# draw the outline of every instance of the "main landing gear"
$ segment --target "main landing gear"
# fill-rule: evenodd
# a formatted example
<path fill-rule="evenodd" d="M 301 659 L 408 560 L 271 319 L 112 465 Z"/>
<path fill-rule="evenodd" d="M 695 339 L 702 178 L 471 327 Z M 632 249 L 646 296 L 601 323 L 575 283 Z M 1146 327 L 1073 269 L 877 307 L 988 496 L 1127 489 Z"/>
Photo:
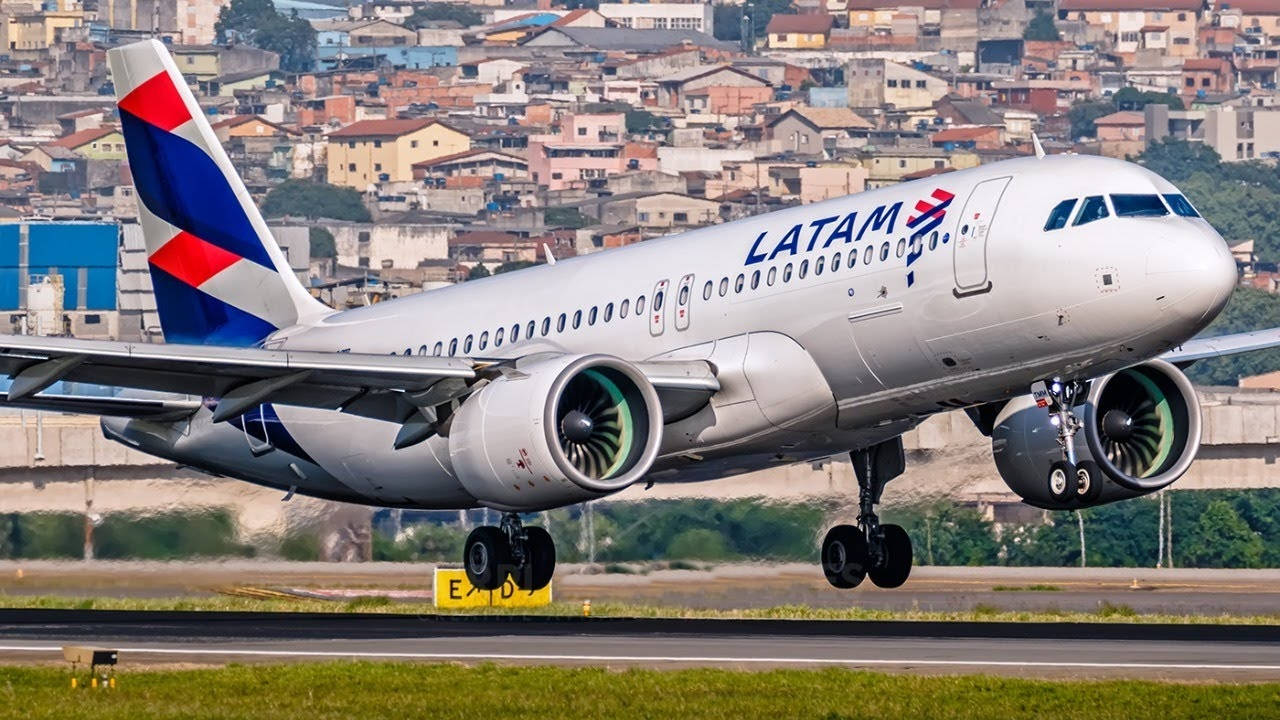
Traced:
<path fill-rule="evenodd" d="M 549 584 L 555 569 L 555 547 L 550 534 L 542 527 L 524 527 L 516 513 L 505 513 L 499 526 L 479 526 L 470 533 L 464 546 L 463 561 L 467 577 L 476 588 L 483 590 L 496 590 L 504 584 L 510 575 L 517 587 L 523 590 L 539 590 Z"/>
<path fill-rule="evenodd" d="M 1078 381 L 1063 381 L 1056 377 L 1048 381 L 1038 381 L 1032 385 L 1032 395 L 1039 407 L 1043 407 L 1048 411 L 1051 423 L 1057 430 L 1057 439 L 1063 454 L 1063 459 L 1053 462 L 1050 467 L 1047 478 L 1049 495 L 1055 502 L 1066 504 L 1078 501 L 1089 503 L 1097 500 L 1102 491 L 1102 475 L 1100 467 L 1092 460 L 1076 460 L 1074 437 L 1083 425 L 1073 410 L 1087 390 L 1084 384 Z"/>
<path fill-rule="evenodd" d="M 884 588 L 900 587 L 909 577 L 913 559 L 912 544 L 906 531 L 898 525 L 881 525 L 874 508 L 879 503 L 885 484 L 902 473 L 906 467 L 901 437 L 862 450 L 853 451 L 851 455 L 859 486 L 859 514 L 856 526 L 838 525 L 830 530 L 823 541 L 821 551 L 823 571 L 828 581 L 837 588 L 854 588 L 868 575 L 876 586 Z"/>

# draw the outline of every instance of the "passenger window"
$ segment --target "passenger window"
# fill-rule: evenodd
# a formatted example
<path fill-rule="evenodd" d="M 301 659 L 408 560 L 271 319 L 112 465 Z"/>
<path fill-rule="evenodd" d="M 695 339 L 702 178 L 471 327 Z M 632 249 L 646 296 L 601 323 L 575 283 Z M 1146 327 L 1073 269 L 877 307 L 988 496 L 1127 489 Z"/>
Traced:
<path fill-rule="evenodd" d="M 809 261 L 806 259 L 801 262 L 798 268 L 797 279 L 801 279 L 805 278 L 808 272 Z"/>
<path fill-rule="evenodd" d="M 551 322 L 551 318 L 549 316 L 544 318 L 541 327 L 541 335 L 545 337 L 550 333 Z"/>
<path fill-rule="evenodd" d="M 663 308 L 663 304 L 665 293 L 660 291 L 655 294 L 653 305 L 653 311 L 656 313 L 661 312 Z"/>
<path fill-rule="evenodd" d="M 848 257 L 848 268 L 851 269 L 855 267 L 857 260 L 858 254 L 856 250 L 850 250 Z"/>
<path fill-rule="evenodd" d="M 482 351 L 486 349 L 488 344 L 489 332 L 485 331 L 480 335 L 479 342 L 479 347 L 478 349 Z"/>
<path fill-rule="evenodd" d="M 433 349 L 433 355 L 438 357 L 442 355 L 443 349 L 443 342 L 437 342 Z"/>
<path fill-rule="evenodd" d="M 494 347 L 500 347 L 503 343 L 505 328 L 501 327 L 496 330 L 494 341 Z"/>
<path fill-rule="evenodd" d="M 448 355 L 452 357 L 456 355 L 458 343 L 457 337 L 450 341 Z"/>
<path fill-rule="evenodd" d="M 463 349 L 464 354 L 470 354 L 472 350 L 473 344 L 473 336 L 469 334 L 466 337 L 464 342 Z"/>
<path fill-rule="evenodd" d="M 556 330 L 558 333 L 564 331 L 566 324 L 567 319 L 565 314 L 561 313 L 558 317 L 557 321 Z"/>
<path fill-rule="evenodd" d="M 588 325 L 594 325 L 598 314 L 597 307 L 593 305 L 590 309 L 588 313 Z"/>
<path fill-rule="evenodd" d="M 863 264 L 868 265 L 872 260 L 874 250 L 872 246 L 868 245 L 864 250 L 863 255 Z"/>
<path fill-rule="evenodd" d="M 759 287 L 760 279 L 760 272 L 761 271 L 757 270 L 752 273 L 750 284 L 751 289 L 754 290 Z"/>
<path fill-rule="evenodd" d="M 1184 217 L 1200 217 L 1200 215 L 1183 195 L 1177 194 L 1165 194 L 1164 197 L 1175 214 Z"/>
<path fill-rule="evenodd" d="M 704 290 L 703 294 L 704 300 L 709 300 L 712 294 L 713 290 L 713 283 L 708 280 L 704 286 Z"/>
<path fill-rule="evenodd" d="M 532 339 L 535 335 L 535 321 L 529 321 L 527 325 L 525 336 L 528 339 Z"/>
<path fill-rule="evenodd" d="M 645 295 L 640 295 L 637 300 L 635 307 L 635 314 L 639 316 L 639 315 L 643 315 L 645 306 Z"/>
<path fill-rule="evenodd" d="M 1053 208 L 1044 227 L 1045 232 L 1060 229 L 1066 226 L 1077 200 L 1073 198 L 1061 202 Z M 936 243 L 936 230 L 934 234 L 933 242 Z"/>
<path fill-rule="evenodd" d="M 935 229 L 931 234 L 929 242 L 929 248 L 931 251 L 937 249 L 938 239 L 938 233 Z"/>
<path fill-rule="evenodd" d="M 890 250 L 890 245 L 887 241 L 882 244 L 880 251 L 879 258 L 882 262 L 883 261 L 887 260 Z"/>
<path fill-rule="evenodd" d="M 1169 215 L 1168 211 L 1158 195 L 1152 194 L 1111 194 L 1111 200 L 1117 217 L 1157 217 Z"/>
<path fill-rule="evenodd" d="M 766 282 L 769 287 L 773 286 L 776 280 L 777 274 L 777 267 L 775 266 L 768 270 L 766 278 Z"/>
<path fill-rule="evenodd" d="M 582 318 L 582 310 L 577 310 L 572 317 L 572 328 L 577 329 L 580 327 Z"/>
<path fill-rule="evenodd" d="M 814 271 L 815 276 L 821 275 L 824 269 L 825 261 L 824 257 L 820 256 L 816 261 Z"/>
<path fill-rule="evenodd" d="M 734 285 L 734 293 L 741 293 L 744 287 L 745 278 L 743 274 L 739 274 L 736 279 Z"/>
<path fill-rule="evenodd" d="M 689 297 L 689 289 L 687 285 L 681 287 L 678 298 L 678 302 L 680 305 L 684 305 L 688 303 Z"/>
<path fill-rule="evenodd" d="M 841 253 L 837 252 L 833 257 L 831 263 L 831 271 L 834 272 L 840 269 L 841 261 Z"/>
<path fill-rule="evenodd" d="M 782 282 L 787 283 L 791 281 L 793 268 L 791 263 L 787 263 L 783 270 Z"/>
<path fill-rule="evenodd" d="M 428 346 L 424 344 L 419 347 L 417 354 L 425 356 L 428 351 Z"/>
<path fill-rule="evenodd" d="M 719 295 L 722 297 L 726 295 L 728 291 L 729 286 L 729 282 L 728 278 L 722 278 L 719 285 Z"/>
<path fill-rule="evenodd" d="M 605 307 L 603 318 L 603 322 L 607 323 L 607 322 L 611 321 L 614 307 L 613 303 L 608 303 Z"/>
<path fill-rule="evenodd" d="M 520 325 L 521 324 L 517 323 L 512 326 L 511 331 L 511 342 L 514 343 L 519 340 L 520 329 Z"/>
<path fill-rule="evenodd" d="M 629 311 L 630 301 L 629 299 L 625 299 L 620 303 L 619 314 L 619 318 L 622 319 L 627 317 Z"/>
<path fill-rule="evenodd" d="M 1108 217 L 1109 214 L 1103 196 L 1090 196 L 1085 198 L 1082 204 L 1078 215 L 1073 225 L 1078 226 L 1101 219 Z"/>
<path fill-rule="evenodd" d="M 907 243 L 905 238 L 900 238 L 897 243 L 895 255 L 900 258 L 905 254 L 906 248 Z"/>

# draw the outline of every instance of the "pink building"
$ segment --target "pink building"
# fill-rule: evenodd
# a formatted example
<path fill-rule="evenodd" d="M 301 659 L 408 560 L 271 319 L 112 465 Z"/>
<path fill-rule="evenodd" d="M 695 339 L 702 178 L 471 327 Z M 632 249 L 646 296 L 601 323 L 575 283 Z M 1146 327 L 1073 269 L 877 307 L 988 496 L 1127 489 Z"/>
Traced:
<path fill-rule="evenodd" d="M 592 181 L 630 170 L 657 170 L 656 154 L 652 149 L 638 144 L 625 142 L 625 115 L 621 113 L 583 114 L 566 115 L 560 119 L 560 134 L 531 137 L 528 148 L 530 178 L 554 191 L 577 186 L 584 187 Z"/>

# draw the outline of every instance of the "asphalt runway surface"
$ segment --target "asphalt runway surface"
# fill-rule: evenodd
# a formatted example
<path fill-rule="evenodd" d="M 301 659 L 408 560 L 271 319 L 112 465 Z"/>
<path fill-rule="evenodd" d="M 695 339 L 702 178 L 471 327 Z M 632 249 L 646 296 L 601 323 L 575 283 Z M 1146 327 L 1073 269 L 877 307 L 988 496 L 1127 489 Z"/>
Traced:
<path fill-rule="evenodd" d="M 121 666 L 361 659 L 435 662 L 549 664 L 625 667 L 720 667 L 746 669 L 829 666 L 935 674 L 978 673 L 1056 678 L 1128 677 L 1196 681 L 1280 681 L 1280 626 L 1033 623 L 910 622 L 508 617 L 352 614 L 34 610 L 0 610 L 0 662 L 60 662 L 63 645 L 95 645 L 119 650 Z"/>

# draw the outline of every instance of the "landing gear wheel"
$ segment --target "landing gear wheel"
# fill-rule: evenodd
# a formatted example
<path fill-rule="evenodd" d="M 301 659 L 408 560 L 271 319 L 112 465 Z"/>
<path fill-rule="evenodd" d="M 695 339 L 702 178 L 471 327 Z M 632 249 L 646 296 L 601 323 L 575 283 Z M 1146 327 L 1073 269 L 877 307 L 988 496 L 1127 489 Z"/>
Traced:
<path fill-rule="evenodd" d="M 876 586 L 887 589 L 900 587 L 909 577 L 913 560 L 912 544 L 908 534 L 901 526 L 890 524 L 880 526 L 881 538 L 881 546 L 880 561 L 868 568 L 868 575 Z"/>
<path fill-rule="evenodd" d="M 822 543 L 821 560 L 824 573 L 829 583 L 836 588 L 847 589 L 853 588 L 860 584 L 866 575 L 866 567 L 868 554 L 866 541 L 860 528 L 848 525 L 837 525 L 829 530 Z"/>
<path fill-rule="evenodd" d="M 473 530 L 469 535 L 464 546 L 464 568 L 467 576 L 472 585 L 481 590 L 496 590 L 505 583 L 511 568 L 511 552 L 506 539 L 499 527 L 489 526 L 480 526 Z"/>
<path fill-rule="evenodd" d="M 1052 464 L 1049 471 L 1047 480 L 1049 495 L 1056 503 L 1067 503 L 1078 498 L 1078 481 L 1076 467 L 1073 463 L 1065 460 L 1059 460 Z"/>
<path fill-rule="evenodd" d="M 1100 466 L 1092 460 L 1083 460 L 1076 464 L 1077 496 L 1082 503 L 1091 505 L 1097 501 L 1101 494 L 1103 487 L 1103 476 Z"/>
<path fill-rule="evenodd" d="M 525 527 L 525 564 L 514 576 L 518 588 L 528 591 L 540 590 L 549 584 L 553 576 L 556 562 L 554 542 L 549 533 L 542 527 Z"/>

